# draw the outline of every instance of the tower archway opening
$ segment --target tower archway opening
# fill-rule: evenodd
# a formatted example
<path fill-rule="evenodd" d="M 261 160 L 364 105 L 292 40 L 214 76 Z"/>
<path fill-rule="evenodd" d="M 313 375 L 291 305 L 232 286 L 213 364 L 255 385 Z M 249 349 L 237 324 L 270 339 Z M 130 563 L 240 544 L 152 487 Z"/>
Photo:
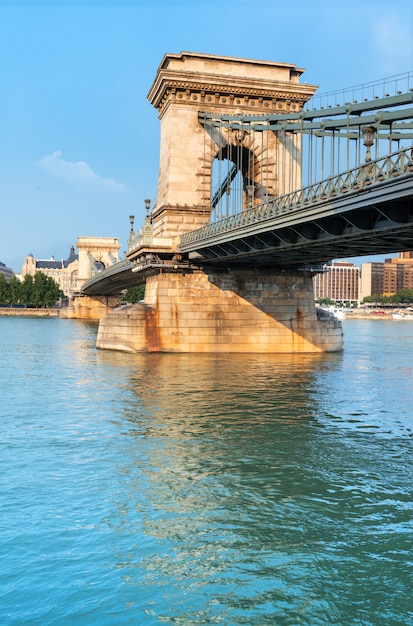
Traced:
<path fill-rule="evenodd" d="M 255 202 L 256 182 L 256 160 L 253 153 L 249 149 L 242 146 L 228 144 L 218 152 L 212 162 L 211 189 L 211 221 L 216 221 L 233 215 L 253 206 Z"/>

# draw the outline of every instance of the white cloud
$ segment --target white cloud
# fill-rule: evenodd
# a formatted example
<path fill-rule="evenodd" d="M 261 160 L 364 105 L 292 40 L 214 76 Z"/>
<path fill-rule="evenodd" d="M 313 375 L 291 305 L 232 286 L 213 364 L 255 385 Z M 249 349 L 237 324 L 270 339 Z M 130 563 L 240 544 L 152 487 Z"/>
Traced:
<path fill-rule="evenodd" d="M 110 178 L 106 179 L 96 174 L 88 164 L 84 161 L 70 162 L 65 160 L 62 155 L 62 151 L 56 150 L 51 154 L 43 157 L 35 163 L 39 167 L 52 175 L 77 185 L 95 186 L 109 191 L 122 192 L 126 192 L 126 187 L 121 183 L 119 183 Z"/>

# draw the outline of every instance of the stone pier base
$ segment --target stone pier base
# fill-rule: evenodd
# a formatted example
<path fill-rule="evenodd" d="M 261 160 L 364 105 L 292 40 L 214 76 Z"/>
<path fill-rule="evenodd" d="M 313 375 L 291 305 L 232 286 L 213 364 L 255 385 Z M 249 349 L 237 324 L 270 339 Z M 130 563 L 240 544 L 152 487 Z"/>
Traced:
<path fill-rule="evenodd" d="M 331 317 L 317 320 L 311 276 L 298 271 L 283 271 L 276 275 L 269 271 L 232 271 L 225 273 L 161 274 L 148 279 L 144 304 L 124 305 L 114 309 L 100 321 L 97 339 L 97 348 L 136 352 L 163 352 L 226 353 L 230 352 L 257 353 L 304 353 L 340 351 L 343 347 L 342 323 Z"/>
<path fill-rule="evenodd" d="M 119 298 L 111 296 L 98 296 L 94 297 L 84 296 L 77 296 L 71 301 L 70 305 L 62 309 L 61 308 L 60 319 L 72 319 L 99 320 L 105 316 L 115 307 L 119 305 Z"/>

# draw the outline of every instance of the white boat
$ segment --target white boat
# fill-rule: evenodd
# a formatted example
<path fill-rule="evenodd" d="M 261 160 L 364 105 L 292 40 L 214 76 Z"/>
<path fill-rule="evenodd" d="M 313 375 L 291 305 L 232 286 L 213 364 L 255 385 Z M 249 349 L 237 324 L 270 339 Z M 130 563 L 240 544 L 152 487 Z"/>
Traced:
<path fill-rule="evenodd" d="M 338 307 L 334 308 L 332 312 L 335 317 L 340 320 L 344 320 L 345 318 L 345 312 L 343 308 L 336 308 Z"/>
<path fill-rule="evenodd" d="M 345 318 L 345 312 L 344 308 L 335 306 L 331 305 L 333 306 L 329 306 L 327 310 L 334 315 L 337 319 L 342 320 L 346 319 Z"/>
<path fill-rule="evenodd" d="M 398 320 L 413 320 L 413 313 L 401 311 L 397 311 L 392 314 L 393 319 Z"/>

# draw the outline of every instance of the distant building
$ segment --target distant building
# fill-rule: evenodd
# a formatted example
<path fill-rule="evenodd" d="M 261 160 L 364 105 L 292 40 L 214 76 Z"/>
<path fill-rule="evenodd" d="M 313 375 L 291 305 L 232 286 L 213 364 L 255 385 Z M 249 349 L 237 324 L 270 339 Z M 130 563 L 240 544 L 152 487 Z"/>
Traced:
<path fill-rule="evenodd" d="M 317 274 L 313 277 L 314 295 L 316 300 L 323 298 L 328 298 L 336 302 L 354 302 L 358 301 L 359 295 L 359 268 L 350 262 L 344 261 L 336 261 L 329 265 L 323 265 L 323 273 Z"/>
<path fill-rule="evenodd" d="M 384 263 L 370 263 L 362 264 L 361 269 L 361 291 L 360 296 L 361 300 L 368 296 L 378 294 L 382 294 L 388 296 L 393 295 L 402 289 L 413 289 L 413 252 L 404 252 L 399 254 L 397 258 L 393 258 L 385 259 Z"/>
<path fill-rule="evenodd" d="M 12 269 L 8 268 L 4 263 L 0 262 L 0 273 L 2 273 L 5 277 L 7 282 L 9 282 L 14 273 Z"/>
<path fill-rule="evenodd" d="M 392 295 L 403 289 L 413 289 L 413 252 L 406 252 L 402 253 L 399 253 L 398 258 L 386 259 L 384 263 L 384 295 Z"/>
<path fill-rule="evenodd" d="M 370 262 L 362 264 L 361 268 L 360 291 L 360 302 L 366 297 L 376 294 L 384 294 L 384 263 L 380 262 Z"/>
<path fill-rule="evenodd" d="M 74 286 L 76 282 L 78 270 L 78 257 L 72 245 L 68 258 L 65 260 L 56 261 L 53 255 L 50 259 L 37 259 L 30 253 L 24 260 L 22 271 L 23 280 L 26 275 L 34 276 L 36 273 L 41 272 L 55 281 L 66 296 L 69 296 L 71 290 Z"/>
<path fill-rule="evenodd" d="M 38 271 L 54 279 L 65 295 L 69 297 L 80 291 L 82 284 L 98 272 L 116 263 L 119 259 L 118 253 L 121 246 L 117 238 L 97 237 L 79 237 L 76 246 L 80 254 L 76 254 L 72 245 L 68 258 L 64 260 L 56 261 L 53 256 L 49 259 L 37 259 L 30 253 L 24 260 L 22 271 L 22 279 L 27 275 L 34 276 Z"/>

